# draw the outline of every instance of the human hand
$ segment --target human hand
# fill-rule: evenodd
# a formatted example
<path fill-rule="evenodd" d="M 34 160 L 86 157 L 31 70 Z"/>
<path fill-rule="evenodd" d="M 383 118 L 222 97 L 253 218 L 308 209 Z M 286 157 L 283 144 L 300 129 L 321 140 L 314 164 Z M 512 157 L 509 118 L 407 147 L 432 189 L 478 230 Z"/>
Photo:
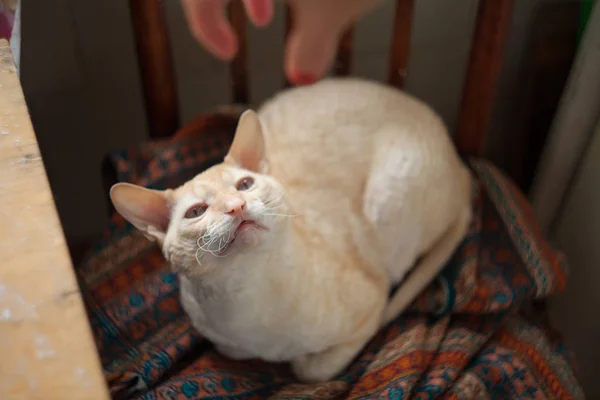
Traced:
<path fill-rule="evenodd" d="M 309 84 L 321 78 L 333 61 L 341 34 L 357 19 L 378 4 L 382 0 L 285 0 L 293 8 L 294 25 L 285 47 L 285 56 L 284 67 L 287 78 L 292 84 Z M 211 53 L 222 60 L 231 60 L 237 54 L 238 40 L 225 14 L 225 6 L 229 0 L 182 0 L 187 19 L 194 37 Z M 267 26 L 273 18 L 273 0 L 242 0 L 250 21 L 257 27 Z"/>

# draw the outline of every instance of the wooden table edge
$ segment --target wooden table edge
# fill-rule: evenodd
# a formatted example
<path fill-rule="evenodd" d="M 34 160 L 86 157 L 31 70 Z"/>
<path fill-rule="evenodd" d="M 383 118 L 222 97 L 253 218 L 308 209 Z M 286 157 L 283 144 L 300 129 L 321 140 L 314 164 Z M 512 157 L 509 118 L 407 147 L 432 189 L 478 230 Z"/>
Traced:
<path fill-rule="evenodd" d="M 61 226 L 20 83 L 7 40 L 0 40 L 0 355 L 0 399 L 108 399 L 109 395 L 82 298 Z"/>

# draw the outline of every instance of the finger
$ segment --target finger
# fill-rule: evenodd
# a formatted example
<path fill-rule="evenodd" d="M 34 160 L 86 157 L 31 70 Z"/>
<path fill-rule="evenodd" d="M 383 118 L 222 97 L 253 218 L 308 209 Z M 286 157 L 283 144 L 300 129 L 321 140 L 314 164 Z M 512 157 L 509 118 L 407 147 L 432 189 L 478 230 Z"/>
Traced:
<path fill-rule="evenodd" d="M 287 0 L 294 11 L 294 28 L 286 45 L 285 74 L 291 82 L 297 84 L 307 84 L 319 79 L 325 75 L 335 56 L 338 43 L 343 32 L 358 18 L 381 1 L 382 0 Z"/>
<path fill-rule="evenodd" d="M 259 27 L 263 27 L 267 25 L 272 21 L 274 12 L 273 7 L 273 0 L 243 0 L 244 5 L 247 13 L 251 21 L 254 25 Z"/>
<path fill-rule="evenodd" d="M 287 78 L 293 84 L 310 84 L 324 76 L 334 57 L 341 29 L 339 18 L 340 11 L 335 2 L 316 0 L 293 0 L 288 2 L 293 10 L 293 29 L 286 44 L 284 67 Z"/>
<path fill-rule="evenodd" d="M 190 26 L 191 31 L 194 36 L 206 49 L 217 57 L 224 60 L 231 60 L 237 53 L 238 42 L 233 30 L 225 14 L 225 6 L 226 0 L 182 0 L 187 19 Z"/>
<path fill-rule="evenodd" d="M 320 34 L 315 31 L 309 32 L 296 30 L 290 35 L 286 45 L 285 60 L 285 73 L 287 78 L 292 84 L 299 85 L 311 84 L 322 78 L 325 74 L 335 54 L 338 38 L 335 32 L 330 31 L 326 31 Z"/>

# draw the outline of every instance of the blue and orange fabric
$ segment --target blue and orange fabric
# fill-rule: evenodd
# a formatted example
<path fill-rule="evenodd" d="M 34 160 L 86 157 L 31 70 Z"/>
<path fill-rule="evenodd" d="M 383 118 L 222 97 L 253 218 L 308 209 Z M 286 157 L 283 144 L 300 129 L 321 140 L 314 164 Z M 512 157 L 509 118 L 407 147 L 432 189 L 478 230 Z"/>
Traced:
<path fill-rule="evenodd" d="M 574 374 L 572 358 L 560 337 L 551 328 L 538 308 L 539 301 L 565 287 L 565 261 L 541 237 L 524 195 L 498 170 L 486 161 L 472 160 L 470 164 L 477 180 L 473 190 L 474 218 L 468 235 L 442 274 L 418 298 L 407 313 L 381 330 L 343 374 L 331 382 L 320 384 L 300 384 L 294 378 L 286 364 L 272 364 L 259 361 L 232 361 L 221 356 L 192 327 L 179 302 L 177 276 L 170 271 L 158 248 L 116 214 L 112 216 L 102 239 L 78 269 L 79 276 L 104 370 L 113 398 L 166 399 L 369 399 L 376 398 L 399 399 L 579 399 L 584 397 Z M 174 187 L 221 160 L 231 140 L 237 116 L 209 115 L 197 121 L 196 128 L 165 141 L 152 143 L 112 154 L 111 160 L 119 180 L 157 188 Z"/>

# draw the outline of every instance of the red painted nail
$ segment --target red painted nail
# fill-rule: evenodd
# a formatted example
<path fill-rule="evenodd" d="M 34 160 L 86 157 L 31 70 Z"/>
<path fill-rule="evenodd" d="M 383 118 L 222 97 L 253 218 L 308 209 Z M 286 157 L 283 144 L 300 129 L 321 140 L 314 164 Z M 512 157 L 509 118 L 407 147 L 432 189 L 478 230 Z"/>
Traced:
<path fill-rule="evenodd" d="M 298 73 L 294 74 L 293 79 L 294 83 L 302 85 L 308 85 L 313 83 L 317 81 L 317 79 L 316 75 L 309 73 Z"/>

